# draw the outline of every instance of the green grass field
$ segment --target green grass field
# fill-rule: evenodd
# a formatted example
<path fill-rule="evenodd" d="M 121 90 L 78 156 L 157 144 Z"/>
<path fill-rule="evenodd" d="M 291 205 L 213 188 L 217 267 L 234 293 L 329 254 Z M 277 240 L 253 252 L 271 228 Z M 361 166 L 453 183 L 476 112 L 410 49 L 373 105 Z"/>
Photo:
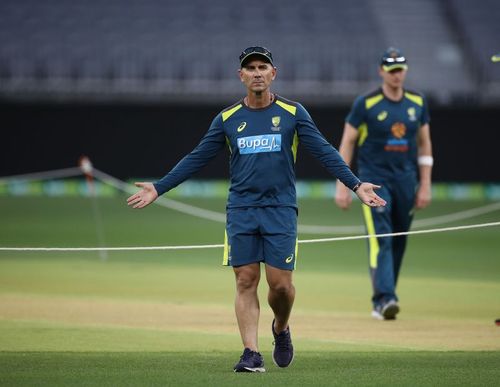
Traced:
<path fill-rule="evenodd" d="M 106 260 L 94 252 L 0 252 L 0 386 L 109 385 L 227 386 L 382 385 L 498 385 L 500 378 L 500 328 L 493 323 L 500 315 L 500 229 L 492 228 L 412 236 L 403 267 L 399 289 L 402 311 L 397 321 L 375 321 L 370 318 L 370 292 L 365 241 L 347 241 L 301 245 L 295 278 L 297 296 L 290 324 L 296 350 L 296 359 L 289 369 L 279 369 L 272 364 L 271 314 L 266 302 L 266 282 L 261 282 L 260 348 L 266 362 L 266 374 L 233 374 L 232 369 L 242 350 L 233 309 L 234 285 L 232 270 L 221 266 L 223 249 L 138 252 L 110 252 Z M 0 197 L 0 246 L 91 247 L 98 245 L 91 200 L 83 198 Z M 224 224 L 197 219 L 155 205 L 139 212 L 126 208 L 124 196 L 99 200 L 106 246 L 129 246 L 219 244 L 223 242 Z M 357 225 L 361 223 L 361 212 L 357 207 L 343 213 L 329 200 L 301 200 L 299 223 L 323 225 Z M 421 219 L 481 206 L 486 202 L 436 202 L 427 210 L 416 215 Z M 192 200 L 188 203 L 223 212 L 224 202 L 216 199 Z M 498 212 L 442 226 L 499 221 Z M 331 235 L 300 235 L 301 240 Z"/>

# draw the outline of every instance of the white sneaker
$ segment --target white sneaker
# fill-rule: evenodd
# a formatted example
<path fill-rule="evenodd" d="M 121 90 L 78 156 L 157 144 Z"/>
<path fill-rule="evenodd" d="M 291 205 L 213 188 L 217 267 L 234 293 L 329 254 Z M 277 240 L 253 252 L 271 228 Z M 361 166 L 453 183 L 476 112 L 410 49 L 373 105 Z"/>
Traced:
<path fill-rule="evenodd" d="M 384 320 L 384 319 L 383 315 L 379 312 L 378 308 L 372 310 L 371 315 L 374 319 L 379 320 Z"/>

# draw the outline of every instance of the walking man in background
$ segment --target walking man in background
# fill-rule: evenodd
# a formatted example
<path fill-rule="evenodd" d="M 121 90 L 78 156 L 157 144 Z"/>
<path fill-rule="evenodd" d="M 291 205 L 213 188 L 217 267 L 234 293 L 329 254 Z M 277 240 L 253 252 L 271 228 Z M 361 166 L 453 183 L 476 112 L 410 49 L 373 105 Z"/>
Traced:
<path fill-rule="evenodd" d="M 384 206 L 385 202 L 373 190 L 380 187 L 359 180 L 351 171 L 334 148 L 323 137 L 302 105 L 285 99 L 270 92 L 270 86 L 277 73 L 271 52 L 263 47 L 250 47 L 241 52 L 239 76 L 247 91 L 246 97 L 224 110 L 215 117 L 208 131 L 194 150 L 186 156 L 165 176 L 155 183 L 135 183 L 142 190 L 128 198 L 128 204 L 134 208 L 143 208 L 196 173 L 213 158 L 227 144 L 230 152 L 230 186 L 227 207 L 226 237 L 223 264 L 232 266 L 236 277 L 236 291 L 235 310 L 244 349 L 239 361 L 234 367 L 234 372 L 265 372 L 264 362 L 258 348 L 258 326 L 260 311 L 257 290 L 261 274 L 259 263 L 264 262 L 267 282 L 269 286 L 268 301 L 274 313 L 272 332 L 275 342 L 272 358 L 278 367 L 288 367 L 293 360 L 294 352 L 288 323 L 295 296 L 292 275 L 297 260 L 297 207 L 294 168 L 299 141 L 318 158 L 329 172 L 340 180 L 350 191 L 354 191 L 363 203 L 370 207 Z"/>
<path fill-rule="evenodd" d="M 410 230 L 414 209 L 422 209 L 429 205 L 431 198 L 431 171 L 433 163 L 428 107 L 424 96 L 403 87 L 408 68 L 406 59 L 398 49 L 390 47 L 383 55 L 378 73 L 382 79 L 382 86 L 376 90 L 355 100 L 351 111 L 347 117 L 339 151 L 346 163 L 350 165 L 357 144 L 357 154 L 358 174 L 363 181 L 372 181 L 382 186 L 379 194 L 388 202 L 385 207 L 371 208 L 363 204 L 363 212 L 368 235 L 401 232 Z M 380 238 L 370 237 L 368 242 L 369 252 L 369 265 L 373 291 L 372 301 L 373 305 L 372 317 L 382 320 L 394 320 L 400 309 L 396 292 L 396 287 L 407 240 L 406 236 Z M 352 200 L 350 192 L 341 183 L 337 181 L 336 202 L 341 209 L 348 209 Z"/>

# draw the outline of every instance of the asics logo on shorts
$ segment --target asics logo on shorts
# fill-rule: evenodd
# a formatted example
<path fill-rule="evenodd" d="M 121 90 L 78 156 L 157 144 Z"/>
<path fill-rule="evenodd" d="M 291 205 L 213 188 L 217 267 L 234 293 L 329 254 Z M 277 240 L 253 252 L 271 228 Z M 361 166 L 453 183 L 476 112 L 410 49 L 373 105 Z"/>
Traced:
<path fill-rule="evenodd" d="M 285 262 L 288 263 L 292 262 L 294 257 L 294 254 L 291 255 L 285 259 Z"/>
<path fill-rule="evenodd" d="M 272 134 L 268 135 L 253 136 L 238 138 L 237 143 L 240 153 L 241 154 L 248 154 L 268 152 L 276 152 L 281 151 L 281 134 Z"/>

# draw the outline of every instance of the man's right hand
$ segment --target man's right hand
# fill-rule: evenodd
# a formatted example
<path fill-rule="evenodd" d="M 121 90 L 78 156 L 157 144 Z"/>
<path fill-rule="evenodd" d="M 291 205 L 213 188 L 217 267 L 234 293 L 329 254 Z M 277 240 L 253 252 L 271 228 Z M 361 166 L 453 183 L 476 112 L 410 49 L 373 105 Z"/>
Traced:
<path fill-rule="evenodd" d="M 158 198 L 158 194 L 152 183 L 148 182 L 136 182 L 135 186 L 143 188 L 140 191 L 134 194 L 127 199 L 128 206 L 132 206 L 132 208 L 136 209 L 140 209 L 145 207 L 151 203 Z"/>
<path fill-rule="evenodd" d="M 352 202 L 352 198 L 351 191 L 344 184 L 339 181 L 337 181 L 336 186 L 336 190 L 335 201 L 338 207 L 344 210 L 350 209 L 349 208 Z"/>

